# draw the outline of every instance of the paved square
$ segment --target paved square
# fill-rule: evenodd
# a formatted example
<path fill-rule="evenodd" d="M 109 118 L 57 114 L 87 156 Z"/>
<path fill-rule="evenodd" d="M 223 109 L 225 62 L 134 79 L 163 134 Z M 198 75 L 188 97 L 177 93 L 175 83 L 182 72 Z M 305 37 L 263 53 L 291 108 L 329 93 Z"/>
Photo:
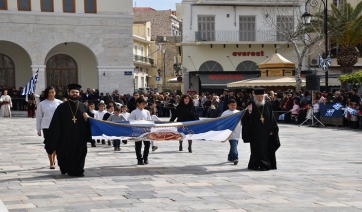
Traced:
<path fill-rule="evenodd" d="M 226 212 L 259 211 L 362 211 L 362 130 L 356 131 L 340 128 L 313 128 L 305 126 L 299 127 L 295 125 L 280 125 L 281 147 L 277 153 L 278 170 L 263 172 L 250 171 L 246 169 L 250 152 L 248 144 L 239 143 L 239 164 L 236 166 L 226 162 L 229 148 L 229 143 L 201 141 L 195 141 L 193 147 L 194 153 L 178 152 L 178 142 L 158 142 L 159 149 L 149 155 L 150 165 L 137 166 L 133 143 L 121 146 L 121 152 L 114 152 L 112 148 L 105 145 L 99 145 L 95 148 L 88 148 L 84 178 L 73 178 L 61 175 L 58 167 L 54 170 L 49 170 L 47 157 L 41 138 L 35 134 L 35 119 L 15 118 L 12 119 L 0 119 L 0 211 L 20 212 L 25 211 L 146 211 L 211 211 Z"/>

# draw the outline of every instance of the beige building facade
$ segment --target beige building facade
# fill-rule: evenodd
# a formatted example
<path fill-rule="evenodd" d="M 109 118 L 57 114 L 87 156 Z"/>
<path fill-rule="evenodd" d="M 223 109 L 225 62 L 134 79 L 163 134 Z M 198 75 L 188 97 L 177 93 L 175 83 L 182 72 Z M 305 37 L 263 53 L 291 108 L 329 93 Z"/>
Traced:
<path fill-rule="evenodd" d="M 132 50 L 133 46 L 132 35 L 133 15 L 132 0 L 97 0 L 93 1 L 75 0 L 60 1 L 56 0 L 44 1 L 34 0 L 22 1 L 4 0 L 5 4 L 0 5 L 0 56 L 10 62 L 0 65 L 0 74 L 2 74 L 0 84 L 5 84 L 9 86 L 21 87 L 25 86 L 34 73 L 39 69 L 38 82 L 36 88 L 37 95 L 49 85 L 64 86 L 70 83 L 79 83 L 85 88 L 97 88 L 102 92 L 111 92 L 116 89 L 123 93 L 133 93 L 133 74 L 134 68 Z"/>

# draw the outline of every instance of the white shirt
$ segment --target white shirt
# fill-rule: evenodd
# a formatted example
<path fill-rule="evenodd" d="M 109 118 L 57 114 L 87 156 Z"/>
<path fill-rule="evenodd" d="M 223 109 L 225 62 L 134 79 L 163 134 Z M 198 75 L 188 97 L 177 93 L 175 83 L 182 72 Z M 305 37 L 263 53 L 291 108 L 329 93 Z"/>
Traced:
<path fill-rule="evenodd" d="M 126 121 L 128 121 L 130 114 L 131 113 L 126 112 L 124 113 L 120 113 L 120 116 L 123 116 Z"/>
<path fill-rule="evenodd" d="M 151 118 L 151 120 L 156 121 L 163 121 L 156 116 L 157 115 L 152 115 Z"/>
<path fill-rule="evenodd" d="M 229 140 L 239 140 L 241 136 L 241 123 L 239 122 L 236 127 L 234 131 L 229 138 Z M 227 110 L 223 112 L 221 116 L 225 116 L 230 115 L 241 111 L 238 110 L 233 110 L 235 111 Z"/>
<path fill-rule="evenodd" d="M 319 103 L 315 104 L 313 104 L 313 108 L 314 112 L 315 113 L 319 112 Z"/>
<path fill-rule="evenodd" d="M 196 107 L 200 106 L 199 105 L 199 99 L 193 99 L 194 105 Z"/>
<path fill-rule="evenodd" d="M 39 134 L 41 131 L 41 129 L 48 129 L 52 119 L 54 113 L 56 109 L 62 102 L 62 101 L 57 99 L 51 100 L 47 100 L 47 99 L 39 103 L 38 107 L 37 105 L 36 118 L 36 129 Z"/>
<path fill-rule="evenodd" d="M 0 103 L 5 102 L 9 102 L 10 103 L 10 107 L 12 107 L 12 101 L 10 96 L 8 95 L 2 95 L 0 98 Z"/>
<path fill-rule="evenodd" d="M 94 116 L 94 118 L 98 119 L 103 120 L 103 116 L 108 112 L 105 110 L 101 111 L 98 111 Z"/>
<path fill-rule="evenodd" d="M 152 120 L 150 115 L 149 111 L 144 109 L 142 110 L 141 110 L 137 108 L 138 109 L 133 110 L 130 115 L 128 119 L 129 120 Z"/>

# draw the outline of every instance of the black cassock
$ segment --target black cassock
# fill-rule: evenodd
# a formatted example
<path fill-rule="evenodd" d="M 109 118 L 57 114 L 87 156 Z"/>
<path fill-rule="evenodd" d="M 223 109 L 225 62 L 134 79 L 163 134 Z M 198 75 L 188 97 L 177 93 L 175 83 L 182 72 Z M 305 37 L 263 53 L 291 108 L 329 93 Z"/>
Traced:
<path fill-rule="evenodd" d="M 68 173 L 68 175 L 79 176 L 83 174 L 84 170 L 85 159 L 87 152 L 87 142 L 91 142 L 91 133 L 89 123 L 86 122 L 82 114 L 89 111 L 86 105 L 78 101 L 74 102 L 70 100 L 59 105 L 55 111 L 49 128 L 49 132 L 45 140 L 45 148 L 48 154 L 50 154 L 56 151 L 58 163 L 62 174 Z M 75 114 L 76 122 L 73 121 L 73 114 Z M 77 109 L 77 105 L 79 102 L 78 111 Z"/>
<path fill-rule="evenodd" d="M 264 170 L 277 169 L 277 166 L 275 154 L 276 150 L 280 147 L 280 143 L 278 133 L 279 129 L 270 104 L 267 101 L 264 106 L 257 107 L 253 101 L 252 104 L 252 114 L 245 110 L 245 114 L 242 120 L 242 138 L 245 143 L 250 143 L 251 154 L 250 159 L 248 166 L 249 169 L 258 170 Z M 264 124 L 261 120 L 261 113 L 264 119 Z M 269 135 L 271 131 L 274 135 Z"/>

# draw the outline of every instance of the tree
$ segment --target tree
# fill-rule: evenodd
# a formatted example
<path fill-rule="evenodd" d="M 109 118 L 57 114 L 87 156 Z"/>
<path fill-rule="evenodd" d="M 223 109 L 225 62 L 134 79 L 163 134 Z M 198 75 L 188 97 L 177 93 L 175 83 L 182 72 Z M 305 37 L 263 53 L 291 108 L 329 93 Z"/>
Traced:
<path fill-rule="evenodd" d="M 356 47 L 357 45 L 362 43 L 362 2 L 361 2 L 354 8 L 348 3 L 343 3 L 339 9 L 335 5 L 331 4 L 331 14 L 329 17 L 328 23 L 330 34 L 330 38 L 332 42 L 336 42 L 340 45 L 338 49 L 337 57 L 337 61 L 340 66 L 342 73 L 352 73 L 353 67 L 358 61 L 359 53 Z"/>
<path fill-rule="evenodd" d="M 310 25 L 306 26 L 302 23 L 301 17 L 304 12 L 305 7 L 304 6 L 305 2 L 298 0 L 294 0 L 292 10 L 287 10 L 285 6 L 281 7 L 276 5 L 275 7 L 271 7 L 271 2 L 278 2 L 274 0 L 267 0 L 264 10 L 265 15 L 264 15 L 266 23 L 277 28 L 278 34 L 282 34 L 285 41 L 292 44 L 296 53 L 297 59 L 297 66 L 295 70 L 296 90 L 300 90 L 302 81 L 300 75 L 303 67 L 303 63 L 308 57 L 311 52 L 309 52 L 310 48 L 315 45 L 319 45 L 323 43 L 322 40 L 324 39 L 323 28 L 323 17 L 319 16 L 313 16 L 312 21 Z M 318 12 L 316 13 L 321 13 L 321 8 L 319 8 L 314 5 L 312 5 L 310 9 Z M 277 19 L 278 15 L 279 16 L 289 17 L 289 19 Z M 275 14 L 275 18 L 269 16 L 269 14 Z M 294 23 L 291 28 L 290 22 Z"/>
<path fill-rule="evenodd" d="M 340 75 L 338 78 L 342 83 L 349 83 L 354 87 L 358 87 L 362 85 L 362 70 L 359 71 L 351 74 Z"/>

